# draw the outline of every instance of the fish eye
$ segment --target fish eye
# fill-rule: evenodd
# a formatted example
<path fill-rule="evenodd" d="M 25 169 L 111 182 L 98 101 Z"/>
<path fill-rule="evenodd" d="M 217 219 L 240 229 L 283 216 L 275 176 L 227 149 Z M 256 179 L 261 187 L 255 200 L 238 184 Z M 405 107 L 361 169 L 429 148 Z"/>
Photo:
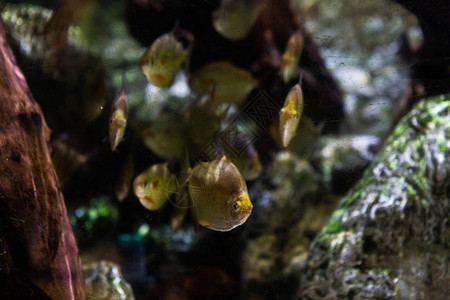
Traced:
<path fill-rule="evenodd" d="M 232 206 L 233 208 L 233 210 L 237 212 L 239 210 L 240 206 L 241 205 L 237 202 L 234 202 Z"/>

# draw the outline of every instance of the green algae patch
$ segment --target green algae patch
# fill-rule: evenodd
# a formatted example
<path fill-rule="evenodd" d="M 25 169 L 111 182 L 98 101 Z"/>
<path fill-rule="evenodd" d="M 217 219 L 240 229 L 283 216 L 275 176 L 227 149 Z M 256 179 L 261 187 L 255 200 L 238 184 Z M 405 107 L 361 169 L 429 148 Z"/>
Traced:
<path fill-rule="evenodd" d="M 325 227 L 320 234 L 320 239 L 326 239 L 330 238 L 330 235 L 341 232 L 342 231 L 346 229 L 343 225 L 343 221 L 341 219 L 345 212 L 345 208 L 341 208 L 336 210 L 330 218 L 328 222 Z"/>

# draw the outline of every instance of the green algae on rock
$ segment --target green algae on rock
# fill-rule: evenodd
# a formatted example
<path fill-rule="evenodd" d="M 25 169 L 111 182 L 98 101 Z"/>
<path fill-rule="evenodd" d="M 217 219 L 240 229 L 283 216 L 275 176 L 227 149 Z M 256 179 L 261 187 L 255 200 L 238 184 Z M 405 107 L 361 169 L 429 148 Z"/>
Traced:
<path fill-rule="evenodd" d="M 339 209 L 335 212 L 326 226 L 312 244 L 300 284 L 298 295 L 303 299 L 344 298 L 422 299 L 426 295 L 431 298 L 440 298 L 449 293 L 450 279 L 450 232 L 448 222 L 450 211 L 450 162 L 444 158 L 450 156 L 450 97 L 446 95 L 427 99 L 417 105 L 407 117 L 399 124 L 385 144 L 378 157 L 365 172 L 362 178 L 343 200 Z"/>

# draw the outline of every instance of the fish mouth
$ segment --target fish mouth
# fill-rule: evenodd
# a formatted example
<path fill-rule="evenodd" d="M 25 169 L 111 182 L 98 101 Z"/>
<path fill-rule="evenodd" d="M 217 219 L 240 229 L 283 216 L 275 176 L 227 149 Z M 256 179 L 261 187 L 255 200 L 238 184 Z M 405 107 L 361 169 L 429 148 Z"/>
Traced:
<path fill-rule="evenodd" d="M 242 206 L 241 205 L 240 214 L 243 215 L 250 214 L 252 211 L 253 206 L 251 202 L 247 193 L 242 193 L 238 198 Z"/>
<path fill-rule="evenodd" d="M 244 215 L 246 214 L 250 215 L 252 211 L 253 205 L 245 205 L 247 206 L 243 206 L 241 209 L 241 214 L 245 214 Z"/>

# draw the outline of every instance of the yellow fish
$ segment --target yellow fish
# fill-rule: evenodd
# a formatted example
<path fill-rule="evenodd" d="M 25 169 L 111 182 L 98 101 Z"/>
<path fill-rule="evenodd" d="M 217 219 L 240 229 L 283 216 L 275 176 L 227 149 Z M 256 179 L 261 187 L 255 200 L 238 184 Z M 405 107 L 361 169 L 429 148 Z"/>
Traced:
<path fill-rule="evenodd" d="M 259 0 L 222 0 L 220 5 L 217 10 L 213 14 L 213 20 L 212 22 L 215 30 L 228 40 L 237 40 L 245 38 L 255 23 L 261 11 L 263 1 Z"/>
<path fill-rule="evenodd" d="M 189 83 L 193 91 L 199 95 L 204 95 L 211 93 L 213 100 L 222 103 L 239 103 L 243 101 L 250 91 L 254 89 L 258 83 L 248 71 L 235 66 L 228 62 L 222 61 L 207 64 L 195 72 L 191 78 Z"/>
<path fill-rule="evenodd" d="M 134 175 L 134 163 L 133 156 L 130 154 L 127 158 L 125 162 L 124 162 L 117 182 L 115 188 L 115 194 L 118 200 L 121 202 L 128 197 L 133 175 Z"/>
<path fill-rule="evenodd" d="M 169 159 L 174 157 L 181 158 L 183 149 L 186 144 L 186 129 L 184 125 L 180 120 L 181 116 L 177 114 L 160 114 L 150 126 L 141 131 L 141 134 L 144 144 L 156 154 L 163 158 Z"/>
<path fill-rule="evenodd" d="M 279 129 L 281 137 L 282 144 L 284 148 L 286 148 L 295 134 L 297 128 L 303 111 L 303 96 L 301 88 L 299 82 L 291 89 L 287 96 L 285 100 L 284 105 L 281 111 L 279 122 Z"/>
<path fill-rule="evenodd" d="M 190 173 L 188 191 L 192 204 L 191 208 L 196 226 L 196 231 L 199 225 L 218 231 L 228 231 L 244 223 L 250 215 L 252 210 L 252 204 L 249 198 L 246 184 L 242 176 L 237 168 L 226 156 L 222 156 L 222 158 L 208 162 L 201 162 L 194 167 Z"/>
<path fill-rule="evenodd" d="M 128 117 L 128 101 L 123 86 L 121 91 L 117 97 L 114 101 L 112 105 L 112 113 L 109 124 L 109 135 L 110 143 L 112 151 L 116 151 L 115 150 L 120 142 L 121 142 L 124 135 Z"/>
<path fill-rule="evenodd" d="M 199 145 L 204 145 L 213 139 L 215 135 L 219 132 L 222 119 L 225 117 L 218 114 L 218 103 L 212 100 L 210 96 L 205 96 L 193 102 L 184 114 L 184 121 L 186 125 L 186 128 L 192 140 Z"/>
<path fill-rule="evenodd" d="M 239 170 L 245 180 L 253 180 L 259 177 L 262 171 L 262 166 L 259 158 L 259 154 L 252 143 L 248 141 L 247 145 L 245 150 L 240 153 L 239 154 L 225 146 L 225 152 L 229 158 L 236 166 Z"/>
<path fill-rule="evenodd" d="M 175 177 L 168 169 L 167 163 L 163 163 L 161 164 L 157 164 L 152 166 L 135 178 L 133 185 L 135 194 L 138 198 L 141 204 L 146 208 L 150 210 L 159 210 L 167 200 L 171 193 L 175 192 L 177 187 Z"/>
<path fill-rule="evenodd" d="M 297 67 L 302 53 L 304 42 L 302 33 L 299 31 L 295 31 L 290 37 L 287 44 L 286 49 L 281 59 L 281 66 L 280 70 L 285 83 L 289 82 L 295 75 L 295 71 Z"/>
<path fill-rule="evenodd" d="M 187 57 L 187 51 L 184 49 L 182 44 L 174 37 L 173 33 L 166 33 L 154 41 L 152 45 L 146 50 L 140 59 L 139 63 L 148 81 L 152 84 L 159 87 L 167 87 L 173 84 L 176 75 L 181 68 L 181 66 Z"/>
<path fill-rule="evenodd" d="M 83 164 L 87 162 L 89 157 L 80 153 L 74 148 L 70 146 L 66 143 L 59 139 L 55 139 L 57 140 L 52 141 L 52 150 L 51 157 L 56 171 L 58 176 L 60 186 L 64 186 L 64 185 L 71 177 L 76 170 Z"/>

